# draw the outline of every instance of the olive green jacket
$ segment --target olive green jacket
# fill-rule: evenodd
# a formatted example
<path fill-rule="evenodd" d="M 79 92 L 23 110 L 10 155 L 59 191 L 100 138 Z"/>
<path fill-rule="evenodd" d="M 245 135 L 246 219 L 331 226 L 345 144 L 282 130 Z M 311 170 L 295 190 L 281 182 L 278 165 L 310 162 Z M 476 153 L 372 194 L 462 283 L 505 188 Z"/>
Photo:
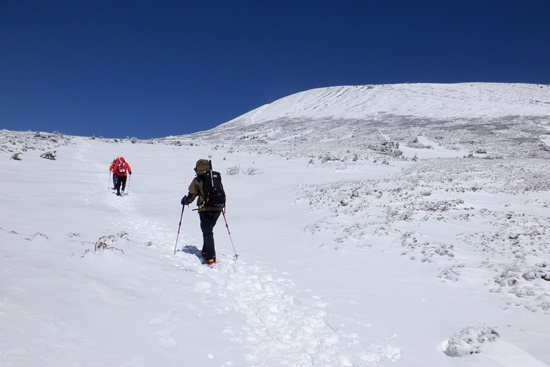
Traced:
<path fill-rule="evenodd" d="M 196 164 L 194 170 L 197 175 L 192 181 L 188 189 L 187 201 L 190 205 L 197 197 L 197 206 L 199 211 L 219 211 L 223 210 L 222 208 L 208 207 L 203 207 L 204 203 L 204 199 L 205 195 L 201 178 L 200 176 L 210 170 L 210 165 L 209 160 L 203 159 L 199 159 Z"/>

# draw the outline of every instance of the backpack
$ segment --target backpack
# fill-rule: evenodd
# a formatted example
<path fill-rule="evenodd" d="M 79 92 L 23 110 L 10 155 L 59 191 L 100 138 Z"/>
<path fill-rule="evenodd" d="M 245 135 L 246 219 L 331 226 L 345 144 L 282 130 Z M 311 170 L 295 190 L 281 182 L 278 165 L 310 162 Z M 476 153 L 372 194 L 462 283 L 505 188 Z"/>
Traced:
<path fill-rule="evenodd" d="M 221 208 L 225 208 L 226 199 L 226 195 L 221 182 L 221 174 L 215 171 L 209 170 L 199 176 L 200 180 L 203 184 L 204 198 L 203 196 L 204 202 L 202 207 Z"/>
<path fill-rule="evenodd" d="M 118 166 L 116 170 L 117 172 L 121 173 L 125 173 L 126 171 L 125 163 L 123 162 L 119 162 Z"/>

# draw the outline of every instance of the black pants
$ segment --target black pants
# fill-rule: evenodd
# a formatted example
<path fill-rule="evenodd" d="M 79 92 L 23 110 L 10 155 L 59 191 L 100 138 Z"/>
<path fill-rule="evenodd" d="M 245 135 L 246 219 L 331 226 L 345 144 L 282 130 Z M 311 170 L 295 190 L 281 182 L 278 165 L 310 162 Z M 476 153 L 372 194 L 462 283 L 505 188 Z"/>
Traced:
<path fill-rule="evenodd" d="M 126 186 L 127 176 L 117 176 L 117 179 L 115 187 L 117 191 L 117 194 L 120 194 L 120 190 L 124 191 Z"/>
<path fill-rule="evenodd" d="M 200 225 L 203 235 L 203 247 L 201 252 L 205 260 L 216 259 L 215 246 L 213 231 L 213 229 L 222 211 L 199 211 L 200 221 Z"/>
<path fill-rule="evenodd" d="M 116 188 L 118 179 L 118 176 L 117 175 L 113 173 L 112 177 L 113 183 L 113 188 L 117 189 Z"/>

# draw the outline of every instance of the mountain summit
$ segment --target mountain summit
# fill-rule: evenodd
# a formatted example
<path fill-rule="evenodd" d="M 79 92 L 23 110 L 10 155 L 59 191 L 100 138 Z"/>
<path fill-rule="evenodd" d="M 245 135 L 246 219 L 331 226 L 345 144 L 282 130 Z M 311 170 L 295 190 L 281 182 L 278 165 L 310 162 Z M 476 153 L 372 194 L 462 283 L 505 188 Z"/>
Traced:
<path fill-rule="evenodd" d="M 208 131 L 191 135 L 192 137 L 219 143 L 230 142 L 241 147 L 248 146 L 256 151 L 267 152 L 279 151 L 281 155 L 300 156 L 312 156 L 321 150 L 340 157 L 353 150 L 353 157 L 369 157 L 372 152 L 399 156 L 403 150 L 396 147 L 418 147 L 418 136 L 423 136 L 445 149 L 466 154 L 478 151 L 485 152 L 492 157 L 535 157 L 548 158 L 548 149 L 543 140 L 550 134 L 548 119 L 550 115 L 550 85 L 488 83 L 462 83 L 458 84 L 413 84 L 346 86 L 315 89 L 294 94 L 260 107 Z"/>
<path fill-rule="evenodd" d="M 314 89 L 294 94 L 258 108 L 232 120 L 228 124 L 240 123 L 251 124 L 283 118 L 306 118 L 319 119 L 323 118 L 348 119 L 384 119 L 384 115 L 394 115 L 437 119 L 446 118 L 469 118 L 515 116 L 533 116 L 550 115 L 550 85 L 487 83 L 461 83 L 459 84 L 397 84 L 354 86 L 342 86 Z"/>

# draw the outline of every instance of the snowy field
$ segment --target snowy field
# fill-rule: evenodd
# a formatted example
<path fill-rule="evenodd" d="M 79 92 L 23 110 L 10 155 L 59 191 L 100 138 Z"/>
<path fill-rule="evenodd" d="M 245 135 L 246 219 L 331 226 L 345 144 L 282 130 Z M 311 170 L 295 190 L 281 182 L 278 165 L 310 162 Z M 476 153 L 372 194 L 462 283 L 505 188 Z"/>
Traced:
<path fill-rule="evenodd" d="M 405 366 L 532 367 L 550 366 L 550 90 L 547 86 L 473 85 L 399 87 L 377 95 L 371 111 L 354 107 L 352 93 L 315 90 L 275 102 L 210 131 L 147 141 L 64 136 L 60 134 L 0 131 L 0 254 L 2 261 L 0 284 L 0 367 L 293 366 L 353 367 Z M 212 268 L 200 264 L 197 254 L 202 239 L 194 206 L 185 207 L 176 255 L 174 251 L 181 209 L 180 201 L 193 177 L 195 161 L 207 157 L 222 174 L 228 197 L 226 216 L 231 238 L 221 217 L 214 231 L 219 262 Z M 433 104 L 412 103 L 383 116 L 375 114 L 397 91 L 415 89 L 420 99 L 445 101 L 450 112 L 454 98 L 464 98 L 466 112 L 437 115 Z M 124 156 L 133 169 L 127 196 L 115 197 L 107 168 L 115 156 Z M 503 106 L 522 106 L 513 117 Z M 341 111 L 329 105 L 346 97 Z M 331 116 L 321 114 L 316 106 L 328 106 Z M 359 90 L 363 93 L 373 93 L 367 85 Z"/>

